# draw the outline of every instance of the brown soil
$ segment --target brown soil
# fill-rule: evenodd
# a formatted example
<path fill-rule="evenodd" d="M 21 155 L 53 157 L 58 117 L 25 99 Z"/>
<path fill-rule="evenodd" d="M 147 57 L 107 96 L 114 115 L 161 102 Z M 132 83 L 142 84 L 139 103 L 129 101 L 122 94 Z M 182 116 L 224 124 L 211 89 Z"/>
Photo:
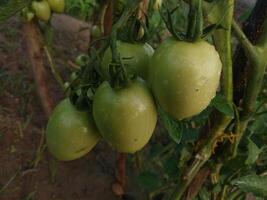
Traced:
<path fill-rule="evenodd" d="M 22 35 L 21 30 L 22 23 L 15 19 L 11 19 L 7 23 L 0 25 L 0 200 L 109 200 L 116 199 L 111 190 L 111 185 L 114 180 L 114 171 L 116 154 L 104 143 L 99 143 L 89 154 L 82 158 L 71 162 L 59 162 L 53 159 L 46 150 L 42 151 L 45 146 L 42 140 L 46 123 L 45 115 L 42 110 L 35 88 L 30 66 L 25 53 L 25 46 Z M 82 32 L 77 39 L 77 26 L 80 22 L 76 20 L 72 20 L 73 26 L 64 26 L 64 18 L 60 18 L 54 19 L 52 24 L 56 26 L 53 44 L 55 61 L 59 71 L 65 78 L 72 70 L 67 60 L 72 60 L 86 49 L 86 36 L 88 32 Z M 57 102 L 64 96 L 50 73 L 49 85 L 52 91 L 54 101 Z M 50 67 L 46 66 L 49 73 Z M 69 27 L 75 27 L 72 31 Z"/>

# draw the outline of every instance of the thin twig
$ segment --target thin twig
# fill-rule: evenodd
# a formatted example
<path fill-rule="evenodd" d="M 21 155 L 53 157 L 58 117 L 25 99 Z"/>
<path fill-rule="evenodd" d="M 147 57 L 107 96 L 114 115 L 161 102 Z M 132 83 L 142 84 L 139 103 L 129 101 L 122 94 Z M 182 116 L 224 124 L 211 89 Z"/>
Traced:
<path fill-rule="evenodd" d="M 15 179 L 18 175 L 21 170 L 21 166 L 20 166 L 13 176 L 10 178 L 0 190 L 0 194 L 2 194 L 7 188 Z"/>
<path fill-rule="evenodd" d="M 44 46 L 44 49 L 50 65 L 49 64 L 52 73 L 54 77 L 64 92 L 64 89 L 65 91 L 64 84 L 63 80 L 57 71 L 51 55 L 47 47 L 48 46 Z"/>

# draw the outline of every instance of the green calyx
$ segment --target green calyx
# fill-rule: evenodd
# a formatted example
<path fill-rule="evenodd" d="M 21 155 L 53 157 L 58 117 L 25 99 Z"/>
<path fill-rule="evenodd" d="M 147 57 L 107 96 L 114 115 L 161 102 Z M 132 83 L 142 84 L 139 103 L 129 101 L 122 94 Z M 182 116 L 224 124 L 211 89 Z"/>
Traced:
<path fill-rule="evenodd" d="M 115 88 L 119 88 L 124 87 L 130 83 L 131 81 L 131 79 L 124 65 L 121 61 L 120 55 L 118 51 L 117 44 L 117 31 L 113 31 L 111 35 L 110 46 L 112 54 L 112 60 L 110 64 L 109 65 L 109 69 L 110 81 L 111 87 Z"/>
<path fill-rule="evenodd" d="M 139 3 L 139 1 L 135 2 L 133 1 L 129 1 L 127 6 L 121 17 L 113 27 L 112 30 L 110 38 L 110 46 L 112 54 L 112 60 L 109 66 L 110 81 L 111 87 L 116 88 L 120 88 L 124 87 L 130 83 L 132 78 L 127 72 L 127 71 L 124 65 L 121 61 L 120 55 L 117 48 L 117 44 L 118 34 L 119 30 L 125 26 L 134 12 L 135 12 L 138 7 Z"/>
<path fill-rule="evenodd" d="M 188 18 L 187 29 L 186 31 L 182 31 L 177 28 L 175 22 L 174 24 L 175 19 L 173 15 L 177 9 L 181 6 L 179 5 L 175 8 L 172 10 L 169 9 L 167 3 L 163 4 L 163 6 L 160 12 L 162 18 L 165 23 L 167 28 L 171 33 L 177 40 L 182 41 L 194 42 L 207 37 L 211 35 L 215 30 L 220 29 L 225 29 L 221 24 L 223 21 L 227 13 L 228 9 L 226 10 L 224 15 L 222 17 L 217 23 L 208 25 L 209 26 L 204 27 L 203 12 L 203 0 L 189 0 L 185 1 L 189 4 L 189 10 L 187 18 Z M 205 1 L 205 5 L 206 4 L 212 3 L 212 1 Z"/>
<path fill-rule="evenodd" d="M 203 19 L 202 4 L 202 0 L 191 0 L 190 8 L 189 11 L 188 16 L 189 20 L 186 37 L 187 37 L 188 40 L 195 41 L 201 38 L 203 33 Z"/>

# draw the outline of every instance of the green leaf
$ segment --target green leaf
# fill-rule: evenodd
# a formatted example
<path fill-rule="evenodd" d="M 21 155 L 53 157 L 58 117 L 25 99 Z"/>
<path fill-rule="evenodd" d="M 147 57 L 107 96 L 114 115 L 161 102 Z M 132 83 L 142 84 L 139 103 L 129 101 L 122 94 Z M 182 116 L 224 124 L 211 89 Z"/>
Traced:
<path fill-rule="evenodd" d="M 225 96 L 223 96 L 219 94 L 212 100 L 211 105 L 213 106 L 219 111 L 224 114 L 233 118 L 234 118 L 234 110 L 232 105 L 228 103 L 224 97 Z"/>
<path fill-rule="evenodd" d="M 156 173 L 149 171 L 145 171 L 143 172 L 137 177 L 137 181 L 140 186 L 145 189 L 149 190 L 160 186 L 161 181 L 160 177 Z"/>
<path fill-rule="evenodd" d="M 199 199 L 202 200 L 210 200 L 211 198 L 210 199 L 210 194 L 206 188 L 205 187 L 201 189 L 199 193 Z"/>
<path fill-rule="evenodd" d="M 264 198 L 260 197 L 256 197 L 255 200 L 264 200 Z"/>
<path fill-rule="evenodd" d="M 176 178 L 178 176 L 179 172 L 178 167 L 178 163 L 177 158 L 173 157 L 169 159 L 168 159 L 163 162 L 164 169 L 166 173 L 167 173 L 170 178 Z"/>
<path fill-rule="evenodd" d="M 31 1 L 29 0 L 8 0 L 10 1 L 5 1 L 3 4 L 1 1 L 0 12 L 0 22 L 4 21 L 16 14 L 16 13 L 20 11 L 27 6 L 28 6 Z"/>
<path fill-rule="evenodd" d="M 245 162 L 246 165 L 251 165 L 255 163 L 258 158 L 259 154 L 261 153 L 262 149 L 258 148 L 258 146 L 250 139 L 248 139 L 248 146 L 247 144 L 248 152 L 248 156 Z"/>
<path fill-rule="evenodd" d="M 267 177 L 255 175 L 247 175 L 249 176 L 240 177 L 232 181 L 231 184 L 236 186 L 240 188 L 242 191 L 246 192 L 250 192 L 254 194 L 256 196 L 263 197 L 267 197 Z"/>
<path fill-rule="evenodd" d="M 178 122 L 170 116 L 158 106 L 158 107 L 160 118 L 164 125 L 170 137 L 178 144 L 179 144 L 182 138 L 183 132 L 183 124 L 180 122 Z"/>

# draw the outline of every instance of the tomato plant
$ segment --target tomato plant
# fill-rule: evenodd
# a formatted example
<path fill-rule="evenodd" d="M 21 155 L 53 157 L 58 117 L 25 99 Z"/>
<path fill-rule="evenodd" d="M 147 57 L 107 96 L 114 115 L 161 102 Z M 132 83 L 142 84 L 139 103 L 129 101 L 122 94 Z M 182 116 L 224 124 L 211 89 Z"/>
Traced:
<path fill-rule="evenodd" d="M 170 200 L 193 199 L 199 200 L 214 199 L 226 200 L 246 199 L 249 193 L 262 200 L 267 198 L 266 183 L 267 165 L 266 120 L 267 106 L 266 88 L 267 20 L 267 0 L 257 0 L 255 7 L 248 7 L 245 13 L 240 13 L 236 6 L 241 5 L 241 1 L 229 0 L 224 1 L 200 0 L 165 0 L 116 1 L 106 0 L 66 1 L 67 12 L 94 25 L 90 31 L 92 35 L 89 50 L 79 55 L 72 65 L 75 70 L 64 86 L 64 94 L 69 98 L 59 103 L 51 116 L 47 128 L 47 145 L 52 154 L 60 160 L 70 160 L 78 158 L 90 151 L 101 137 L 115 150 L 121 153 L 117 160 L 116 182 L 111 187 L 120 199 L 127 199 L 129 195 L 125 193 L 125 153 L 128 153 L 127 167 L 129 178 L 133 177 L 132 184 L 139 184 L 142 191 L 139 199 L 160 200 L 166 199 Z M 37 12 L 39 8 L 44 11 L 43 1 L 32 1 L 32 8 L 36 16 L 45 21 L 49 20 L 50 12 Z M 4 11 L 0 6 L 0 14 Z M 30 5 L 24 4 L 24 8 Z M 238 25 L 244 22 L 243 26 Z"/>
<path fill-rule="evenodd" d="M 74 106 L 70 103 L 69 99 L 65 99 L 57 105 L 51 116 L 47 125 L 46 136 L 46 140 L 49 151 L 58 159 L 67 161 L 76 159 L 86 154 L 95 146 L 98 141 L 100 137 L 97 129 L 92 118 L 88 113 L 84 112 L 80 112 L 76 110 Z"/>

